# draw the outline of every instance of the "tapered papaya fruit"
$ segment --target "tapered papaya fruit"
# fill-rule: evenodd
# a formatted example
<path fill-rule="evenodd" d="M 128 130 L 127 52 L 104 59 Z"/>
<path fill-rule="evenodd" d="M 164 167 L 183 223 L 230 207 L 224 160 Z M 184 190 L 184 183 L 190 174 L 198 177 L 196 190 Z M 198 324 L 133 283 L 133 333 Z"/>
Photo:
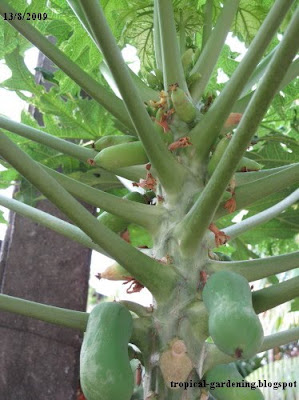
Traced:
<path fill-rule="evenodd" d="M 134 136 L 126 135 L 107 135 L 102 137 L 95 142 L 93 146 L 96 151 L 100 151 L 108 147 L 120 144 L 138 141 L 138 138 Z"/>
<path fill-rule="evenodd" d="M 243 172 L 258 171 L 262 169 L 262 166 L 257 162 L 256 161 L 246 157 L 242 157 L 237 167 L 237 172 Z"/>
<path fill-rule="evenodd" d="M 209 313 L 209 332 L 216 346 L 225 353 L 233 357 L 246 359 L 255 355 L 259 350 L 263 341 L 263 329 L 261 323 L 252 306 L 252 294 L 247 280 L 240 275 L 229 271 L 218 271 L 209 278 L 203 290 L 202 297 Z"/>
<path fill-rule="evenodd" d="M 192 102 L 186 95 L 184 91 L 180 88 L 179 88 L 177 84 L 173 84 L 175 85 L 170 85 L 171 94 L 171 98 L 175 111 L 181 120 L 187 123 L 189 123 L 193 122 L 196 117 L 196 109 Z"/>
<path fill-rule="evenodd" d="M 107 227 L 116 233 L 120 233 L 124 231 L 128 226 L 130 222 L 121 217 L 115 215 L 107 212 L 104 212 L 98 216 L 97 219 Z M 141 193 L 137 192 L 132 192 L 123 197 L 123 199 L 129 200 L 145 204 L 147 200 Z"/>
<path fill-rule="evenodd" d="M 229 144 L 231 139 L 229 136 L 224 136 L 219 142 L 216 147 L 214 152 L 211 157 L 208 164 L 208 173 L 210 177 L 216 168 Z"/>
<path fill-rule="evenodd" d="M 135 142 L 119 144 L 114 146 L 108 147 L 99 152 L 94 159 L 94 163 L 99 166 L 105 169 L 113 171 L 119 168 L 128 167 L 134 165 L 139 165 L 147 163 L 149 161 L 147 155 L 141 142 L 136 140 Z"/>
<path fill-rule="evenodd" d="M 80 353 L 80 381 L 83 392 L 87 400 L 130 400 L 133 392 L 134 383 L 134 379 L 128 355 L 128 343 L 132 334 L 133 324 L 131 313 L 122 304 L 114 302 L 108 302 L 96 305 L 91 312 L 89 318 Z"/>
<path fill-rule="evenodd" d="M 257 388 L 253 389 L 253 384 L 246 382 L 242 376 L 238 371 L 234 364 L 229 364 L 225 365 L 221 364 L 216 366 L 208 371 L 204 376 L 204 379 L 210 388 L 210 392 L 216 400 L 263 400 L 264 397 L 261 391 Z"/>

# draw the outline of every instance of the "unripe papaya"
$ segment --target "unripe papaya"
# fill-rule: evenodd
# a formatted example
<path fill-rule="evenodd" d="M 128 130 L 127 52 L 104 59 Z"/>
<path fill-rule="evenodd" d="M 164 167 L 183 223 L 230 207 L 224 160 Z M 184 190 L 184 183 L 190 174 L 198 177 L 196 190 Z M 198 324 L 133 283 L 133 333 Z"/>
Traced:
<path fill-rule="evenodd" d="M 181 120 L 187 123 L 189 123 L 193 122 L 196 117 L 196 109 L 191 100 L 190 101 L 184 92 L 181 88 L 179 88 L 177 84 L 173 84 L 175 85 L 170 85 L 171 95 L 171 99 L 175 110 L 177 114 Z"/>
<path fill-rule="evenodd" d="M 204 375 L 204 379 L 210 388 L 210 392 L 216 400 L 263 400 L 264 398 L 263 394 L 258 388 L 254 389 L 251 389 L 251 384 L 245 381 L 241 374 L 238 371 L 234 364 L 228 364 L 226 365 L 218 365 L 211 369 Z M 234 383 L 234 386 L 230 385 L 230 387 L 225 386 L 221 387 L 218 383 L 230 381 L 231 384 Z M 214 390 L 211 390 L 211 387 L 214 387 Z M 237 385 L 241 385 L 238 387 Z"/>
<path fill-rule="evenodd" d="M 160 85 L 160 83 L 158 79 L 154 74 L 150 73 L 148 73 L 146 77 L 148 83 L 150 87 L 154 88 L 158 88 Z"/>
<path fill-rule="evenodd" d="M 182 64 L 185 76 L 187 76 L 192 67 L 192 62 L 194 53 L 192 48 L 189 48 L 182 54 L 181 59 Z"/>
<path fill-rule="evenodd" d="M 257 162 L 256 161 L 246 157 L 242 157 L 237 167 L 237 172 L 243 172 L 258 171 L 262 169 L 262 166 Z"/>
<path fill-rule="evenodd" d="M 190 75 L 187 79 L 188 88 L 189 87 L 193 86 L 191 85 L 193 84 L 201 79 L 202 75 L 199 73 L 194 73 Z"/>
<path fill-rule="evenodd" d="M 211 176 L 221 159 L 230 142 L 230 137 L 226 136 L 224 136 L 219 142 L 216 147 L 216 148 L 209 161 L 208 166 L 208 172 L 209 176 Z"/>
<path fill-rule="evenodd" d="M 108 147 L 99 152 L 94 159 L 95 164 L 105 169 L 113 171 L 123 167 L 128 167 L 134 165 L 146 164 L 149 160 L 142 144 L 139 140 L 135 142 L 119 144 L 114 146 Z"/>
<path fill-rule="evenodd" d="M 103 272 L 98 274 L 97 277 L 100 279 L 105 279 L 113 281 L 124 281 L 128 279 L 131 276 L 129 272 L 119 264 L 117 263 L 113 263 L 113 264 L 107 267 Z"/>
<path fill-rule="evenodd" d="M 209 332 L 215 344 L 220 350 L 229 355 L 236 358 L 248 358 L 254 356 L 259 350 L 263 340 L 263 329 L 259 319 L 254 310 L 252 304 L 252 294 L 247 280 L 240 275 L 229 271 L 218 271 L 209 278 L 203 290 L 202 296 L 209 313 Z"/>
<path fill-rule="evenodd" d="M 162 85 L 163 87 L 163 73 L 160 69 L 156 68 L 155 67 L 154 71 L 157 78 L 161 86 Z"/>
<path fill-rule="evenodd" d="M 87 400 L 130 400 L 133 392 L 134 383 L 134 379 L 128 356 L 128 343 L 132 334 L 133 324 L 131 313 L 122 304 L 114 302 L 108 302 L 96 305 L 91 312 L 89 318 L 81 349 L 80 358 L 80 381 L 83 392 Z"/>
<path fill-rule="evenodd" d="M 105 148 L 116 145 L 126 143 L 137 141 L 138 139 L 137 137 L 128 135 L 108 135 L 102 137 L 95 142 L 93 147 L 96 151 L 100 151 L 104 149 Z"/>
<path fill-rule="evenodd" d="M 98 216 L 97 219 L 107 227 L 116 233 L 120 233 L 127 229 L 128 226 L 130 222 L 121 217 L 115 215 L 107 212 L 104 212 Z M 146 203 L 146 200 L 143 195 L 138 192 L 131 192 L 122 198 L 126 199 L 140 203 Z"/>

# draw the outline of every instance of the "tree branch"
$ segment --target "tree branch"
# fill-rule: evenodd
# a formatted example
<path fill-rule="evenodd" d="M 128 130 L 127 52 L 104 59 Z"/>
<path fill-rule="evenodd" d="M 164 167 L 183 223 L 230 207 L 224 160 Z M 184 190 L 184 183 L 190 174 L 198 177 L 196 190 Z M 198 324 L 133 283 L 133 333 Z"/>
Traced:
<path fill-rule="evenodd" d="M 163 212 L 161 208 L 138 203 L 130 200 L 121 198 L 111 194 L 91 187 L 55 171 L 45 166 L 43 167 L 47 173 L 52 176 L 70 193 L 77 198 L 113 214 L 144 227 L 152 232 L 156 230 L 160 223 Z"/>
<path fill-rule="evenodd" d="M 237 11 L 240 0 L 231 0 L 225 2 L 220 15 L 213 30 L 211 31 L 211 21 L 208 23 L 207 27 L 211 32 L 208 40 L 190 74 L 197 73 L 201 73 L 201 79 L 196 81 L 192 86 L 191 95 L 196 104 L 202 96 L 217 63 L 220 54 L 222 50 L 228 33 Z M 209 11 L 209 7 L 207 2 L 206 6 L 206 10 Z M 212 7 L 210 8 L 212 13 Z M 206 37 L 202 38 L 206 40 Z M 205 34 L 207 33 L 204 29 Z"/>
<path fill-rule="evenodd" d="M 279 86 L 276 92 L 277 93 L 281 90 L 296 78 L 299 74 L 299 59 L 296 60 L 290 65 L 283 80 Z M 250 93 L 238 99 L 235 103 L 232 109 L 233 112 L 242 113 L 244 112 L 255 92 L 256 91 L 251 91 Z"/>
<path fill-rule="evenodd" d="M 160 0 L 154 0 L 153 22 L 153 29 L 154 47 L 155 55 L 156 65 L 159 70 L 163 71 L 162 51 L 161 46 L 161 37 L 160 33 L 158 7 L 158 1 Z"/>
<path fill-rule="evenodd" d="M 26 316 L 32 318 L 53 324 L 79 330 L 83 332 L 85 331 L 89 315 L 89 313 L 77 311 L 46 305 L 39 303 L 3 294 L 0 294 L 0 310 Z"/>
<path fill-rule="evenodd" d="M 250 77 L 262 55 L 271 41 L 288 10 L 291 6 L 294 0 L 289 0 L 283 1 L 277 0 L 272 7 L 242 60 L 223 90 L 207 113 L 193 129 L 190 133 L 190 137 L 193 144 L 198 150 L 199 156 L 204 160 L 208 155 L 211 147 L 219 134 L 221 129 L 229 115 L 235 102 L 242 91 L 245 84 Z M 290 62 L 286 62 L 282 77 L 284 76 L 286 71 L 289 66 Z M 282 79 L 278 80 L 280 85 Z M 296 48 L 295 43 L 293 46 Z M 273 88 L 275 85 L 271 85 Z"/>
<path fill-rule="evenodd" d="M 83 147 L 47 133 L 41 130 L 28 126 L 24 124 L 13 121 L 8 118 L 4 117 L 0 115 L 0 128 L 2 128 L 18 135 L 29 139 L 54 149 L 62 153 L 66 154 L 86 163 L 89 158 L 93 158 L 99 153 L 94 150 Z"/>
<path fill-rule="evenodd" d="M 173 8 L 171 0 L 158 0 L 158 6 L 159 26 L 161 39 L 163 66 L 164 90 L 168 91 L 169 85 L 177 83 L 188 95 L 189 91 L 185 78 L 177 39 Z"/>
<path fill-rule="evenodd" d="M 277 274 L 288 271 L 295 268 L 299 266 L 299 251 L 287 254 L 276 256 L 258 259 L 241 261 L 237 261 L 227 262 L 210 260 L 206 266 L 206 270 L 208 274 L 211 274 L 222 270 L 235 272 L 245 277 L 249 281 L 253 281 L 265 278 L 269 276 Z"/>
<path fill-rule="evenodd" d="M 299 10 L 297 10 L 294 15 L 276 52 L 272 59 L 268 69 L 243 116 L 241 121 L 234 135 L 208 183 L 199 198 L 184 219 L 177 227 L 177 232 L 181 245 L 182 251 L 187 253 L 196 251 L 197 247 L 213 218 L 222 196 L 237 166 L 251 139 L 268 108 L 274 96 L 276 91 L 284 76 L 285 72 L 295 56 L 299 43 L 297 39 L 299 35 Z"/>
<path fill-rule="evenodd" d="M 299 296 L 299 276 L 295 277 L 280 283 L 252 292 L 254 309 L 257 314 L 273 308 L 277 306 L 293 299 Z"/>
<path fill-rule="evenodd" d="M 241 172 L 237 172 L 233 175 L 236 181 L 236 186 L 239 187 L 242 185 L 248 184 L 254 181 L 257 181 L 262 178 L 269 177 L 269 176 L 281 171 L 284 171 L 295 166 L 299 167 L 299 163 L 292 163 L 294 164 L 283 165 L 283 166 L 267 169 L 263 169 L 259 171 L 245 172 L 247 173 Z M 299 168 L 298 171 L 299 173 Z"/>
<path fill-rule="evenodd" d="M 4 196 L 0 195 L 0 205 L 7 208 L 44 226 L 60 234 L 85 246 L 109 257 L 108 253 L 104 251 L 101 247 L 94 243 L 86 234 L 81 231 L 78 227 L 42 211 L 16 200 L 8 198 Z"/>
<path fill-rule="evenodd" d="M 204 7 L 204 20 L 202 38 L 202 43 L 201 50 L 202 52 L 211 35 L 212 31 L 212 27 L 213 9 L 213 0 L 207 0 Z"/>
<path fill-rule="evenodd" d="M 287 208 L 289 207 L 299 200 L 299 189 L 298 189 L 287 197 L 273 206 L 251 217 L 245 219 L 240 222 L 223 229 L 223 232 L 232 240 L 244 233 L 254 228 L 259 225 L 269 221 L 274 218 Z M 215 247 L 215 238 L 213 233 L 209 233 L 207 240 L 207 247 L 211 248 Z"/>
<path fill-rule="evenodd" d="M 246 173 L 241 173 L 244 175 L 254 174 L 257 179 L 245 184 L 238 186 L 235 190 L 236 210 L 239 210 L 251 205 L 257 201 L 262 199 L 270 195 L 278 192 L 290 186 L 299 182 L 299 163 L 284 167 L 279 167 L 272 170 L 274 171 L 279 171 L 272 174 L 268 174 L 271 170 L 262 170 L 258 172 Z M 217 210 L 214 220 L 216 220 L 229 213 L 221 204 Z M 262 177 L 258 179 L 260 172 Z"/>
<path fill-rule="evenodd" d="M 154 126 L 135 87 L 114 37 L 111 32 L 99 3 L 95 0 L 91 0 L 87 2 L 80 1 L 80 2 L 99 46 L 105 58 L 120 92 L 139 137 L 142 142 L 152 164 L 155 168 L 159 179 L 167 193 L 176 193 L 180 191 L 185 175 L 185 170 L 177 161 L 167 148 Z"/>
<path fill-rule="evenodd" d="M 12 26 L 34 45 L 55 64 L 66 74 L 72 79 L 87 93 L 96 101 L 100 104 L 117 119 L 130 129 L 134 130 L 133 126 L 121 100 L 111 93 L 85 72 L 74 62 L 70 59 L 60 50 L 54 45 L 35 28 L 26 21 L 15 18 L 8 21 Z M 11 13 L 16 14 L 15 10 L 3 0 L 0 0 L 0 12 L 3 16 L 6 13 Z"/>
<path fill-rule="evenodd" d="M 297 327 L 291 329 L 267 336 L 265 337 L 262 345 L 260 349 L 260 352 L 266 351 L 272 349 L 272 348 L 281 346 L 297 340 L 299 339 L 299 328 Z M 210 369 L 219 364 L 225 364 L 230 363 L 235 361 L 235 359 L 223 353 L 213 344 L 206 343 L 206 349 L 205 347 L 206 356 L 203 367 L 202 373 L 204 374 Z"/>
<path fill-rule="evenodd" d="M 25 153 L 21 150 L 0 131 L 0 153 L 7 161 L 52 202 L 96 243 L 104 249 L 107 253 L 132 274 L 138 281 L 149 289 L 156 298 L 158 302 L 173 289 L 174 280 L 176 279 L 176 273 L 168 266 L 163 268 L 160 263 L 143 254 L 134 248 L 102 224 L 66 191 L 56 180 L 46 173 L 44 169 L 35 162 Z"/>

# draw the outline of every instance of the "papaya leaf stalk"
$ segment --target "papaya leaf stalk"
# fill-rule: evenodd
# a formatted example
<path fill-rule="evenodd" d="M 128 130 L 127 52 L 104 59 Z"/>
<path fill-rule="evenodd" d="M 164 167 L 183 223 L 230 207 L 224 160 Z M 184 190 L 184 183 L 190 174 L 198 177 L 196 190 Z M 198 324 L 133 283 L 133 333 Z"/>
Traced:
<path fill-rule="evenodd" d="M 213 30 L 211 31 L 211 22 L 206 21 L 209 25 L 205 28 L 211 32 L 206 43 L 204 46 L 199 58 L 193 68 L 190 74 L 197 73 L 201 73 L 201 79 L 199 80 L 192 86 L 191 95 L 196 104 L 202 96 L 205 89 L 209 81 L 215 67 L 224 44 L 228 33 L 241 0 L 225 1 L 224 6 Z M 207 1 L 206 6 L 206 12 L 212 13 L 212 6 Z M 204 28 L 205 35 L 202 39 L 206 41 L 207 35 Z"/>
<path fill-rule="evenodd" d="M 97 41 L 97 43 L 104 56 L 114 78 L 139 137 L 143 144 L 150 160 L 166 192 L 172 193 L 177 192 L 182 183 L 186 173 L 183 167 L 176 160 L 168 150 L 155 128 L 153 123 L 144 106 L 125 64 L 120 51 L 107 23 L 101 7 L 97 1 L 93 0 L 87 2 L 80 2 L 91 28 Z"/>
<path fill-rule="evenodd" d="M 164 90 L 168 91 L 170 85 L 177 83 L 186 93 L 189 93 L 185 78 L 177 39 L 172 0 L 158 0 L 158 5 L 159 27 L 161 36 L 163 65 L 164 85 Z"/>
<path fill-rule="evenodd" d="M 283 19 L 293 2 L 293 0 L 289 0 L 283 1 L 277 0 L 268 14 L 254 39 L 244 57 L 223 90 L 217 98 L 208 112 L 195 127 L 190 133 L 191 140 L 198 149 L 201 158 L 204 159 L 207 157 L 211 147 L 224 123 L 232 110 L 233 105 L 240 95 L 245 84 L 250 77 L 263 54 L 279 27 Z M 286 63 L 283 77 L 288 67 L 290 63 Z"/>
<path fill-rule="evenodd" d="M 299 189 L 298 189 L 278 203 L 271 207 L 251 217 L 247 218 L 240 222 L 228 227 L 222 230 L 230 237 L 230 241 L 242 234 L 253 228 L 270 220 L 274 218 L 286 209 L 295 203 L 299 200 Z M 210 233 L 207 241 L 207 245 L 209 248 L 214 247 L 214 237 Z"/>
<path fill-rule="evenodd" d="M 177 232 L 180 237 L 181 248 L 183 252 L 195 251 L 207 228 L 213 219 L 216 210 L 223 194 L 237 166 L 251 139 L 268 108 L 269 105 L 275 94 L 275 93 L 295 55 L 299 46 L 297 38 L 299 34 L 299 10 L 297 10 L 294 15 L 276 52 L 272 59 L 268 69 L 246 110 L 238 127 L 212 176 L 201 195 L 183 220 L 178 226 Z"/>
<path fill-rule="evenodd" d="M 42 211 L 16 200 L 8 198 L 0 194 L 0 205 L 5 207 L 46 227 L 62 235 L 102 254 L 109 256 L 107 252 L 99 246 L 92 241 L 86 234 L 77 227 L 69 223 Z"/>
<path fill-rule="evenodd" d="M 265 278 L 272 275 L 282 273 L 298 267 L 299 265 L 299 252 L 292 252 L 292 253 L 276 256 L 268 257 L 260 259 L 239 261 L 220 261 L 210 260 L 206 266 L 206 270 L 208 274 L 214 273 L 218 271 L 225 270 L 235 272 L 245 277 L 249 281 L 253 281 Z"/>
<path fill-rule="evenodd" d="M 173 284 L 176 279 L 176 273 L 168 266 L 165 268 L 161 268 L 161 264 L 140 252 L 133 247 L 103 225 L 79 203 L 53 178 L 41 167 L 35 162 L 25 153 L 21 150 L 0 131 L 0 154 L 17 170 L 27 179 L 51 201 L 80 228 L 97 244 L 103 248 L 108 254 L 122 265 L 141 283 L 149 288 L 159 301 L 167 292 L 172 290 Z"/>

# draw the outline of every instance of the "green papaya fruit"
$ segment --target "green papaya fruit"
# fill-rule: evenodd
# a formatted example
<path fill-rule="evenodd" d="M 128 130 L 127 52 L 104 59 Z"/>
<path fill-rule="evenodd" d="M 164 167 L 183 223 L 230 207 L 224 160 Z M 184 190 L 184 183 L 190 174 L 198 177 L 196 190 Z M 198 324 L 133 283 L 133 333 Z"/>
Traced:
<path fill-rule="evenodd" d="M 187 79 L 187 84 L 189 88 L 196 82 L 200 80 L 202 76 L 200 73 L 194 73 L 190 75 L 189 76 Z"/>
<path fill-rule="evenodd" d="M 129 272 L 119 264 L 117 263 L 113 263 L 113 264 L 107 267 L 103 272 L 98 274 L 97 277 L 100 279 L 105 279 L 113 281 L 124 281 L 128 279 L 131 276 Z"/>
<path fill-rule="evenodd" d="M 134 136 L 126 135 L 108 135 L 102 137 L 95 142 L 93 147 L 96 151 L 100 151 L 108 147 L 120 144 L 138 141 L 138 138 Z"/>
<path fill-rule="evenodd" d="M 262 169 L 262 166 L 257 162 L 256 161 L 246 157 L 242 157 L 237 167 L 237 172 L 243 172 L 258 171 Z"/>
<path fill-rule="evenodd" d="M 192 62 L 194 53 L 192 48 L 189 48 L 182 54 L 181 59 L 182 64 L 185 76 L 187 76 L 189 73 L 192 67 Z"/>
<path fill-rule="evenodd" d="M 149 160 L 142 144 L 139 140 L 135 142 L 119 144 L 114 146 L 108 147 L 99 152 L 94 159 L 94 163 L 99 166 L 105 169 L 113 171 L 119 168 L 128 167 L 134 165 L 146 164 Z"/>
<path fill-rule="evenodd" d="M 158 79 L 154 74 L 150 73 L 148 73 L 146 77 L 148 83 L 150 87 L 155 88 L 159 88 L 160 84 L 160 83 Z"/>
<path fill-rule="evenodd" d="M 156 68 L 155 67 L 154 71 L 157 78 L 160 84 L 160 86 L 161 84 L 163 89 L 163 73 L 160 69 Z"/>
<path fill-rule="evenodd" d="M 261 323 L 252 306 L 252 294 L 247 280 L 240 275 L 229 271 L 218 271 L 211 276 L 204 287 L 202 295 L 203 301 L 209 313 L 209 332 L 216 346 L 225 353 L 233 357 L 246 359 L 255 355 L 259 350 L 263 341 L 263 329 Z"/>
<path fill-rule="evenodd" d="M 133 322 L 131 314 L 122 304 L 114 302 L 107 302 L 96 305 L 90 313 L 80 353 L 80 381 L 83 393 L 87 400 L 130 400 L 133 393 L 134 379 L 128 355 L 128 345 L 132 332 L 133 326 Z"/>
<path fill-rule="evenodd" d="M 210 388 L 210 392 L 216 400 L 264 400 L 264 397 L 261 391 L 257 388 L 253 390 L 253 384 L 246 382 L 242 376 L 238 371 L 234 364 L 229 364 L 225 365 L 221 364 L 223 365 L 218 365 L 211 369 L 205 374 L 203 378 Z M 224 382 L 223 387 L 219 386 Z"/>
<path fill-rule="evenodd" d="M 124 219 L 123 218 L 107 212 L 103 212 L 96 218 L 103 224 L 114 232 L 116 233 L 120 233 L 127 229 L 128 226 L 130 222 Z M 131 192 L 122 198 L 140 203 L 146 203 L 146 199 L 141 193 L 137 192 Z"/>
<path fill-rule="evenodd" d="M 187 123 L 189 123 L 193 122 L 196 117 L 196 109 L 191 100 L 189 100 L 184 91 L 180 88 L 179 88 L 177 84 L 173 84 L 175 85 L 170 85 L 171 94 L 171 98 L 175 111 L 181 120 Z"/>
<path fill-rule="evenodd" d="M 219 142 L 216 147 L 216 148 L 209 161 L 208 166 L 208 173 L 210 177 L 216 168 L 229 144 L 231 138 L 227 136 L 224 136 Z"/>

